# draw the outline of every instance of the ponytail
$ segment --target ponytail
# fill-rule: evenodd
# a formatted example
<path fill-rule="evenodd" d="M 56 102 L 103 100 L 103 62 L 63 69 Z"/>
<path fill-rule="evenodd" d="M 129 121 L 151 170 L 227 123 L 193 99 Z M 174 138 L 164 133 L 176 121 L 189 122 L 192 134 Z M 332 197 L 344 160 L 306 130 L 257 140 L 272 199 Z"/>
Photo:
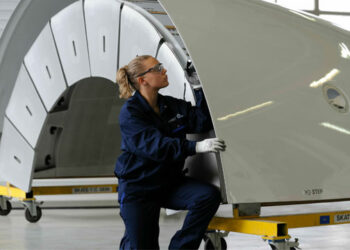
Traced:
<path fill-rule="evenodd" d="M 118 70 L 116 80 L 119 86 L 119 97 L 125 99 L 127 99 L 132 96 L 133 92 L 138 89 L 137 78 L 138 75 L 142 73 L 145 69 L 144 68 L 143 61 L 148 59 L 152 57 L 153 56 L 146 55 L 142 55 L 144 56 L 138 56 L 131 61 L 130 60 L 129 64 L 124 66 Z"/>
<path fill-rule="evenodd" d="M 126 65 L 118 70 L 117 75 L 117 82 L 119 86 L 119 97 L 125 99 L 127 99 L 132 96 L 132 95 L 135 90 L 135 89 L 129 79 L 127 71 L 128 70 L 128 66 Z"/>

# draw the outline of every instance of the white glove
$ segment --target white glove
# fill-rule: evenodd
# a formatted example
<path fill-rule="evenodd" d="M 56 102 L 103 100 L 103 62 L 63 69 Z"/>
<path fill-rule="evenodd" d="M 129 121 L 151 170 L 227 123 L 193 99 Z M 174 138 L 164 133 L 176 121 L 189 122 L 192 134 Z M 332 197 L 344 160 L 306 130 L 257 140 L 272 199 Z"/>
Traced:
<path fill-rule="evenodd" d="M 203 153 L 212 152 L 216 153 L 219 151 L 224 151 L 226 146 L 224 140 L 217 138 L 209 138 L 211 139 L 206 139 L 202 141 L 197 142 L 195 150 L 196 150 L 196 153 Z"/>

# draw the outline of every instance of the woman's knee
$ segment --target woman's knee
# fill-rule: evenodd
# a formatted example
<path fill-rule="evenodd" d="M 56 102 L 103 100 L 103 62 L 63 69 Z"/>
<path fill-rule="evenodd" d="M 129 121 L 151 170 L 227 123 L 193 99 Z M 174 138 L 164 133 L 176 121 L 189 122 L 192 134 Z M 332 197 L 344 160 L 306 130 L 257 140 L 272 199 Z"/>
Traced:
<path fill-rule="evenodd" d="M 200 201 L 198 199 L 198 203 L 199 203 L 207 207 L 207 206 L 214 207 L 214 208 L 219 206 L 221 202 L 221 193 L 219 189 L 217 187 L 210 184 L 207 184 L 204 189 L 202 195 L 199 197 Z"/>

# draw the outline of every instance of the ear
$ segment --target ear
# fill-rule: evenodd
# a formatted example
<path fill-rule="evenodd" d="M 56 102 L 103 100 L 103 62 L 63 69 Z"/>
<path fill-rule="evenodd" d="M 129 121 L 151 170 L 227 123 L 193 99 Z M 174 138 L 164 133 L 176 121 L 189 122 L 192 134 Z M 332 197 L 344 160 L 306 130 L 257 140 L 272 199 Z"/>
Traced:
<path fill-rule="evenodd" d="M 139 85 L 139 86 L 144 85 L 148 84 L 147 83 L 144 78 L 145 77 L 139 76 L 141 77 L 137 77 L 137 81 Z"/>

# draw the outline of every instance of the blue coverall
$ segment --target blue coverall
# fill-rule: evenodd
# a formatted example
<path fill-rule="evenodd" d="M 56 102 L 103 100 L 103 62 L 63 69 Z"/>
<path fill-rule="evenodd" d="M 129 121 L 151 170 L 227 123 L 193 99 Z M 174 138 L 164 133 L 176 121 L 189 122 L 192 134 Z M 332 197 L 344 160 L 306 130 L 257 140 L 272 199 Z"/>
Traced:
<path fill-rule="evenodd" d="M 121 148 L 123 152 L 118 159 L 115 168 L 115 174 L 118 178 L 118 189 L 120 208 L 120 214 L 126 227 L 125 234 L 120 243 L 120 249 L 159 249 L 158 239 L 159 233 L 159 216 L 161 207 L 179 210 L 189 210 L 182 228 L 175 234 L 170 243 L 169 249 L 197 249 L 211 219 L 215 213 L 221 201 L 220 191 L 214 186 L 183 175 L 184 162 L 186 157 L 195 154 L 195 148 L 196 142 L 186 140 L 186 134 L 206 132 L 213 128 L 207 105 L 202 90 L 195 90 L 197 106 L 192 108 L 191 103 L 168 96 L 158 95 L 158 103 L 161 115 L 156 114 L 147 102 L 138 91 L 126 101 L 121 110 L 119 118 L 122 140 Z"/>

